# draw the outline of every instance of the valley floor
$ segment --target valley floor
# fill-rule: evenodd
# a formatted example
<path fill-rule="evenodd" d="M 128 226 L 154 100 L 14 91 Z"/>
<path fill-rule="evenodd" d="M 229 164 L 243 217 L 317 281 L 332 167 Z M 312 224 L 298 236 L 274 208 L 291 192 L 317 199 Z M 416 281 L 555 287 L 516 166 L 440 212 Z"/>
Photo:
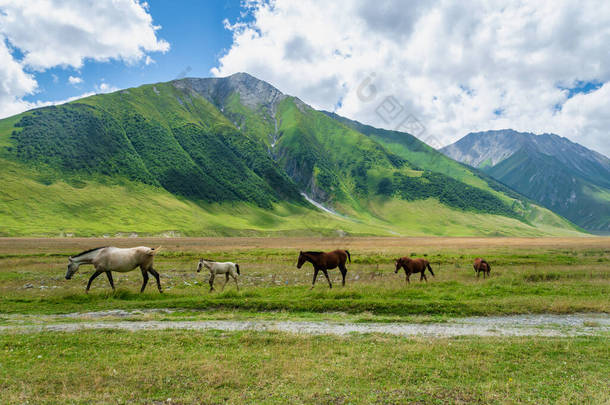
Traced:
<path fill-rule="evenodd" d="M 609 329 L 610 297 L 610 239 L 606 238 L 378 238 L 367 238 L 30 239 L 0 239 L 0 402 L 158 403 L 607 403 L 610 369 Z M 141 282 L 139 271 L 115 276 L 116 292 L 112 293 L 105 278 L 96 279 L 88 296 L 83 290 L 92 270 L 84 266 L 70 282 L 64 279 L 68 255 L 100 245 L 135 246 L 164 246 L 155 261 L 166 293 L 160 295 L 151 283 L 144 294 L 138 293 Z M 311 290 L 312 266 L 295 269 L 298 250 L 327 250 L 347 247 L 352 257 L 346 287 L 341 287 L 337 270 L 331 271 L 332 291 L 322 277 Z M 242 269 L 239 293 L 232 282 L 221 292 L 223 280 L 217 282 L 218 292 L 209 293 L 208 274 L 194 272 L 198 257 L 237 261 Z M 394 275 L 393 258 L 407 255 L 427 257 L 437 275 L 426 283 L 415 277 L 406 286 L 403 274 Z M 477 256 L 485 257 L 492 266 L 490 279 L 476 278 L 471 261 Z"/>

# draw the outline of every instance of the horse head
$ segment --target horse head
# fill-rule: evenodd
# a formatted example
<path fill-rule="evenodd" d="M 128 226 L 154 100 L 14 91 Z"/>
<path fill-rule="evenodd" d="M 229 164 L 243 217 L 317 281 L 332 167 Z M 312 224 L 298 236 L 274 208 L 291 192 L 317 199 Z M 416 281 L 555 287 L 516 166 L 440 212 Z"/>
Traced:
<path fill-rule="evenodd" d="M 200 259 L 198 263 L 197 270 L 195 271 L 200 272 L 201 272 L 202 269 L 204 264 L 202 263 L 204 263 L 203 259 Z"/>
<path fill-rule="evenodd" d="M 298 258 L 297 267 L 299 270 L 305 262 L 307 258 L 301 250 Z"/>
<path fill-rule="evenodd" d="M 401 261 L 402 260 L 398 259 L 393 260 L 395 261 L 395 274 L 398 273 L 399 270 L 401 266 Z"/>
<path fill-rule="evenodd" d="M 65 276 L 66 280 L 70 280 L 76 271 L 78 270 L 80 263 L 74 261 L 72 257 L 70 255 L 69 260 L 69 262 L 67 268 L 67 272 Z"/>

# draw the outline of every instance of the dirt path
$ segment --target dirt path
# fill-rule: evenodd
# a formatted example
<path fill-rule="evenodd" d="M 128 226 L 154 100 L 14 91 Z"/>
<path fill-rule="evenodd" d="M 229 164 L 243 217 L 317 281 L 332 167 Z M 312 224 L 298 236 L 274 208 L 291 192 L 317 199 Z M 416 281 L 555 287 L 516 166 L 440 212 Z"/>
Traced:
<path fill-rule="evenodd" d="M 215 320 L 187 321 L 162 321 L 150 320 L 126 321 L 122 320 L 100 321 L 91 321 L 91 319 L 108 315 L 108 311 L 97 313 L 69 314 L 67 317 L 74 319 L 84 319 L 84 321 L 65 323 L 42 322 L 31 324 L 27 322 L 17 325 L 0 326 L 0 333 L 67 332 L 74 332 L 85 329 L 114 329 L 131 331 L 181 329 L 201 331 L 207 330 L 240 331 L 250 330 L 257 331 L 277 331 L 298 334 L 321 335 L 319 334 L 345 335 L 353 333 L 381 333 L 404 336 L 452 337 L 459 336 L 545 336 L 564 337 L 590 335 L 607 335 L 610 331 L 610 315 L 602 314 L 552 315 L 548 314 L 461 318 L 442 323 L 357 323 L 259 320 L 247 321 Z M 123 311 L 117 316 L 132 315 L 135 313 Z"/>

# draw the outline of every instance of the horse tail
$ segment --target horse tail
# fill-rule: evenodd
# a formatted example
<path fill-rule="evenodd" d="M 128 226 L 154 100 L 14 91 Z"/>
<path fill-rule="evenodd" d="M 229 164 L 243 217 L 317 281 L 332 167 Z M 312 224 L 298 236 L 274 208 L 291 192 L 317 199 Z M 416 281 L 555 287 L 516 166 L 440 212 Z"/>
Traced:
<path fill-rule="evenodd" d="M 235 264 L 236 270 L 238 275 L 240 275 L 240 269 L 238 264 L 237 263 Z"/>
<path fill-rule="evenodd" d="M 349 263 L 351 263 L 351 258 L 350 254 L 348 250 L 345 250 L 346 253 L 348 257 Z"/>
<path fill-rule="evenodd" d="M 435 276 L 433 272 L 429 262 L 427 262 L 426 265 L 427 268 L 432 275 L 433 276 Z"/>
<path fill-rule="evenodd" d="M 154 256 L 160 250 L 162 246 L 160 246 L 156 248 L 151 248 L 149 254 L 150 255 Z"/>

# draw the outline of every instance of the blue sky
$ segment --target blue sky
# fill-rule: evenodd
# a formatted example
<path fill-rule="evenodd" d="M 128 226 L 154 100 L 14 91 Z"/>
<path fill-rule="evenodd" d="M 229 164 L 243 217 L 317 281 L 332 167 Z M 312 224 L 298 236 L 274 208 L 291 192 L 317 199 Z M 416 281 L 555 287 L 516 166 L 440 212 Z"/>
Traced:
<path fill-rule="evenodd" d="M 86 95 L 189 76 L 199 77 L 224 76 L 243 70 L 318 108 L 330 110 L 371 125 L 400 130 L 402 119 L 389 123 L 377 114 L 380 105 L 389 99 L 396 101 L 403 117 L 412 117 L 423 129 L 420 139 L 435 147 L 450 144 L 470 132 L 509 128 L 524 132 L 555 133 L 610 156 L 610 103 L 610 1 L 544 0 L 528 2 L 474 0 L 467 5 L 458 0 L 378 0 L 343 0 L 337 3 L 324 0 L 231 0 L 224 1 L 98 0 L 0 0 L 0 119 L 25 110 Z M 359 91 L 365 82 L 375 89 L 373 97 L 362 98 Z"/>
<path fill-rule="evenodd" d="M 45 101 L 62 100 L 89 92 L 97 92 L 102 81 L 112 88 L 126 88 L 148 83 L 168 81 L 180 76 L 209 77 L 211 67 L 216 66 L 218 59 L 232 44 L 232 32 L 224 28 L 223 20 L 227 19 L 232 22 L 240 19 L 240 14 L 243 10 L 240 6 L 240 0 L 211 1 L 182 0 L 178 2 L 158 0 L 150 0 L 148 4 L 148 10 L 153 19 L 153 24 L 161 26 L 156 35 L 170 43 L 170 49 L 167 53 L 154 52 L 149 54 L 155 62 L 147 65 L 142 60 L 132 64 L 119 60 L 112 60 L 105 62 L 86 60 L 82 68 L 64 67 L 60 66 L 41 72 L 34 72 L 39 85 L 39 92 L 23 97 L 27 101 Z M 68 83 L 69 76 L 82 78 L 82 82 L 75 85 Z"/>

